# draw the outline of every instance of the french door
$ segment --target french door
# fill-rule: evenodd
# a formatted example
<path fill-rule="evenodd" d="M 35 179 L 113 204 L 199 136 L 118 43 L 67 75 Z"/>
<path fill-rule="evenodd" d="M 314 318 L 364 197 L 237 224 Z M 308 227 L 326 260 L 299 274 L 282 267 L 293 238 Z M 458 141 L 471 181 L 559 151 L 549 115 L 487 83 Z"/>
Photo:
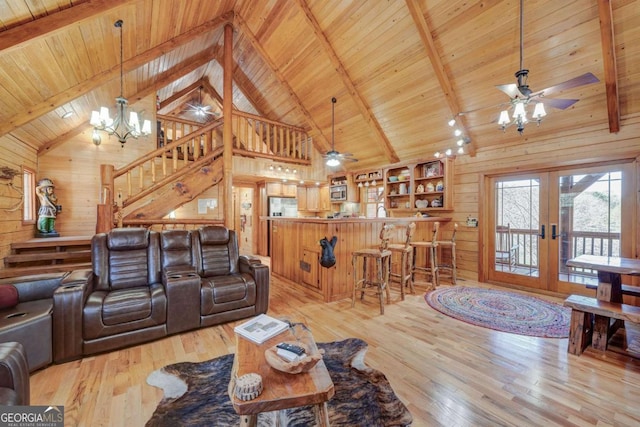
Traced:
<path fill-rule="evenodd" d="M 488 199 L 492 202 L 487 208 L 487 228 L 484 235 L 486 250 L 484 256 L 486 278 L 491 281 L 563 293 L 579 292 L 587 283 L 597 283 L 596 271 L 566 267 L 566 261 L 581 254 L 589 254 L 615 256 L 630 256 L 635 226 L 632 218 L 635 201 L 633 163 L 620 163 L 588 167 L 567 169 L 545 172 L 490 177 L 486 180 Z M 622 223 L 627 225 L 623 234 Z"/>

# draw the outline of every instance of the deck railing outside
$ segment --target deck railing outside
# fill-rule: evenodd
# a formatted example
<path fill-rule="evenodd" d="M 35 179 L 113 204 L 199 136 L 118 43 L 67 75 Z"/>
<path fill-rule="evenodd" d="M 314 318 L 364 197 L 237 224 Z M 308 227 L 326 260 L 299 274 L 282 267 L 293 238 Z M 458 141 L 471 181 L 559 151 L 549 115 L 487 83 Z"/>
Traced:
<path fill-rule="evenodd" d="M 571 267 L 566 267 L 566 260 L 584 254 L 604 256 L 620 256 L 620 233 L 595 232 L 583 231 L 573 231 L 560 236 L 569 243 L 567 253 L 563 255 L 563 258 L 560 263 L 560 273 L 566 273 L 577 274 L 592 277 L 596 277 L 598 273 L 594 270 Z M 538 269 L 538 238 L 539 230 L 535 229 L 513 229 L 512 227 L 511 232 L 512 243 L 518 246 L 518 251 L 516 267 L 531 269 Z M 546 238 L 552 238 L 548 232 Z"/>

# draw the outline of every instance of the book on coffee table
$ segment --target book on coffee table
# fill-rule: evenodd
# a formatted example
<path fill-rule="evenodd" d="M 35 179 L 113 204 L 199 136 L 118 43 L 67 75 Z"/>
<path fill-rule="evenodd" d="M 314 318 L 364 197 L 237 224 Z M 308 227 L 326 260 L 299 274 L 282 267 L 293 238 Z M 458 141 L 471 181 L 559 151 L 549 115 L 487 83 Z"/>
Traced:
<path fill-rule="evenodd" d="M 265 314 L 262 314 L 234 328 L 235 333 L 252 341 L 258 344 L 261 344 L 267 340 L 279 334 L 289 328 L 289 324 L 278 319 L 272 317 Z"/>

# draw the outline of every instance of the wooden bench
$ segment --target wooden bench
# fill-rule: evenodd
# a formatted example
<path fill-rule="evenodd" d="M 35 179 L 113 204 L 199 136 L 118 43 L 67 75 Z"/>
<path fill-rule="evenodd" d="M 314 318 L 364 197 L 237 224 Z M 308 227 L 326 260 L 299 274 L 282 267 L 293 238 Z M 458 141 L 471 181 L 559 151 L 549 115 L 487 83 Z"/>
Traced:
<path fill-rule="evenodd" d="M 640 287 L 636 286 L 622 284 L 621 287 L 622 293 L 623 295 L 627 295 L 635 297 L 640 297 Z M 597 290 L 598 286 L 599 285 L 593 284 L 588 284 L 585 286 L 588 290 L 589 289 Z"/>
<path fill-rule="evenodd" d="M 595 298 L 578 295 L 571 295 L 564 302 L 564 306 L 572 308 L 568 353 L 580 355 L 591 340 L 593 348 L 603 351 L 607 349 L 608 340 L 615 331 L 610 327 L 611 319 L 616 319 L 622 321 L 628 321 L 640 324 L 640 306 L 603 301 Z"/>

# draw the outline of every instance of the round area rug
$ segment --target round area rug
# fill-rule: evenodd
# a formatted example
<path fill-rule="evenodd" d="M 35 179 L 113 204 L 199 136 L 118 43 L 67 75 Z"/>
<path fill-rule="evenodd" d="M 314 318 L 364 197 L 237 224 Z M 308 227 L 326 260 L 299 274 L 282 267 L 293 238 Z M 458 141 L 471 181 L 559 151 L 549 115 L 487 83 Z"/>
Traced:
<path fill-rule="evenodd" d="M 448 288 L 441 288 L 430 292 L 425 295 L 426 302 L 437 311 L 454 318 L 475 325 L 509 333 L 539 337 L 560 338 L 565 338 L 569 336 L 569 328 L 571 313 L 570 309 L 561 305 L 538 298 L 501 290 L 455 286 Z"/>

